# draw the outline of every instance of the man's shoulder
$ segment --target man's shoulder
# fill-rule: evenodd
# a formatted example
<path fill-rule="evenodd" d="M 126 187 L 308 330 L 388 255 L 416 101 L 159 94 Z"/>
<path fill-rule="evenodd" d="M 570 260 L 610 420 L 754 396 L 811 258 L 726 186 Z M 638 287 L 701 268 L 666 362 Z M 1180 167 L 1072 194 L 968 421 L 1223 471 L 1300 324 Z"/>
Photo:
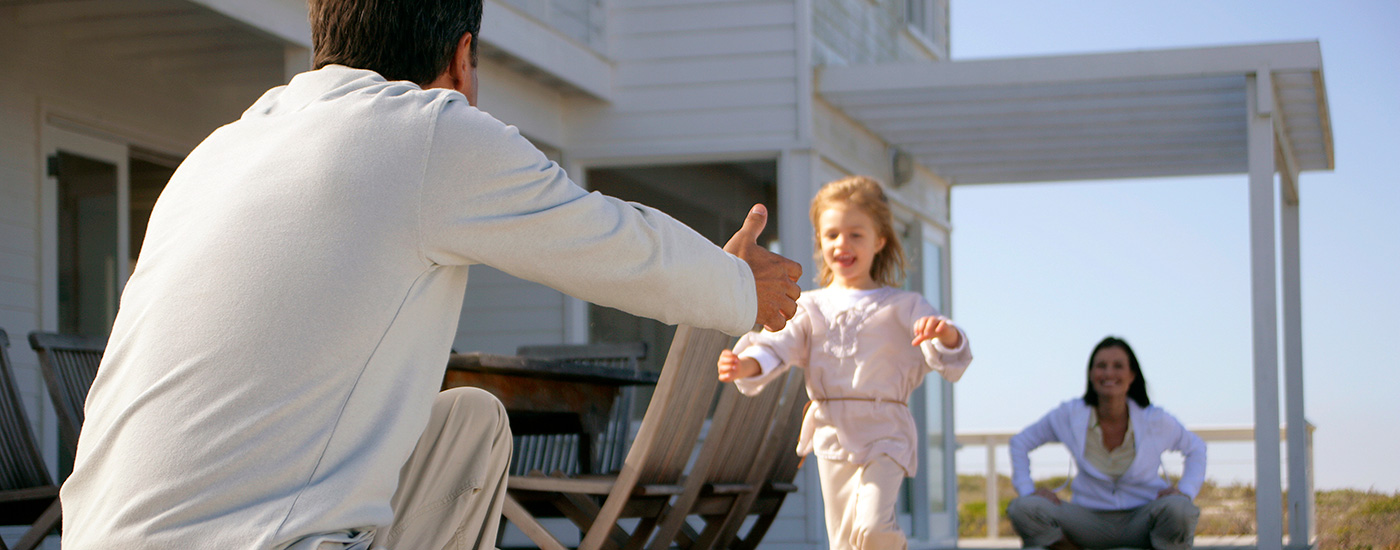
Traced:
<path fill-rule="evenodd" d="M 435 145 L 453 150 L 480 153 L 488 158 L 503 159 L 507 158 L 526 159 L 535 162 L 540 160 L 537 148 L 522 136 L 518 128 L 501 121 L 492 115 L 473 106 L 459 92 L 443 90 L 431 90 L 428 92 L 439 92 L 434 98 L 433 106 L 436 110 L 435 117 Z M 514 155 L 527 155 L 520 158 Z"/>

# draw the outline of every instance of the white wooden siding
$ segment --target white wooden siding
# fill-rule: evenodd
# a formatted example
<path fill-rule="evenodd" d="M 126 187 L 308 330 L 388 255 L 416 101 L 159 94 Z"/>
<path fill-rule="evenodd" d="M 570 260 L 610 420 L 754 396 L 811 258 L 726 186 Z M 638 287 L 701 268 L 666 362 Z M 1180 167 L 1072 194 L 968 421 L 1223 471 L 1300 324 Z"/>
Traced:
<path fill-rule="evenodd" d="M 505 3 L 574 40 L 601 52 L 605 45 L 606 18 L 602 0 L 501 0 Z M 484 35 L 490 32 L 488 23 L 483 23 Z"/>
<path fill-rule="evenodd" d="M 34 129 L 37 105 L 32 96 L 25 94 L 14 85 L 15 79 L 6 74 L 0 74 L 0 328 L 7 330 L 11 343 L 9 356 L 13 362 L 17 388 L 35 433 L 43 433 L 47 397 L 39 374 L 37 358 L 28 346 L 27 333 L 39 328 L 38 262 L 37 155 L 37 136 Z M 24 44 L 5 21 L 0 20 L 0 67 L 13 67 Z"/>
<path fill-rule="evenodd" d="M 902 183 L 893 181 L 893 149 L 878 136 L 824 101 L 817 100 L 814 109 L 814 133 L 816 150 L 823 156 L 823 165 L 833 170 L 824 174 L 821 183 L 850 174 L 859 174 L 874 177 L 891 188 L 890 198 L 903 206 L 919 213 L 920 217 L 945 227 L 949 226 L 948 183 L 926 167 L 914 161 L 909 181 Z"/>
<path fill-rule="evenodd" d="M 519 131 L 539 143 L 561 146 L 565 138 L 562 92 L 515 72 L 502 64 L 488 59 L 482 59 L 478 69 L 480 86 L 478 106 L 484 111 L 501 121 L 518 127 Z"/>
<path fill-rule="evenodd" d="M 471 266 L 468 287 L 453 348 L 460 352 L 478 351 L 492 353 L 513 354 L 518 346 L 528 344 L 551 344 L 564 342 L 563 294 L 542 285 L 522 280 L 488 266 Z"/>
<path fill-rule="evenodd" d="M 908 39 L 904 11 L 904 2 L 897 0 L 813 0 L 813 62 L 818 65 L 842 65 L 873 64 L 897 61 L 931 60 L 931 53 Z"/>
<path fill-rule="evenodd" d="M 830 162 L 842 168 L 844 173 L 867 175 L 887 184 L 892 183 L 892 157 L 888 144 L 871 132 L 825 102 L 817 99 L 814 106 L 814 136 L 816 149 Z"/>
<path fill-rule="evenodd" d="M 720 0 L 618 0 L 609 3 L 609 55 L 615 64 L 612 103 L 577 102 L 569 120 L 570 153 L 577 158 L 671 152 L 688 154 L 714 148 L 700 144 L 776 150 L 797 140 L 798 67 L 795 0 L 771 0 L 740 2 Z"/>

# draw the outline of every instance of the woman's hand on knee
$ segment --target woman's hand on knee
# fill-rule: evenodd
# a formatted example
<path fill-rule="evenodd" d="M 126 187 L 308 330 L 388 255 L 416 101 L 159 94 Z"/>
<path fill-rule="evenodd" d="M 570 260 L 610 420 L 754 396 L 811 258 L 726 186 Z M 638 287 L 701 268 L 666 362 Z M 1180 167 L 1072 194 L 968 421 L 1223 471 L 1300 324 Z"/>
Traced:
<path fill-rule="evenodd" d="M 1033 494 L 1034 495 L 1039 496 L 1055 504 L 1059 504 L 1062 502 L 1055 493 L 1045 488 L 1037 488 Z"/>

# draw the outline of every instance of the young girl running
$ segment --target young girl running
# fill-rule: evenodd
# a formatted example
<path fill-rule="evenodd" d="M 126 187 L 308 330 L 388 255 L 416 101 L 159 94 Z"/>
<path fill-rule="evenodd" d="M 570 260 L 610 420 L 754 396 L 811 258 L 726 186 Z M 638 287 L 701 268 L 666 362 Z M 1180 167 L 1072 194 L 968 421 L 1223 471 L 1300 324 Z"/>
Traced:
<path fill-rule="evenodd" d="M 828 183 L 818 192 L 810 211 L 819 250 L 819 281 L 826 288 L 802 293 L 796 314 L 782 331 L 750 333 L 741 338 L 734 351 L 724 350 L 718 362 L 719 380 L 734 381 L 741 392 L 753 396 L 790 366 L 805 366 L 810 406 L 804 417 L 797 453 L 817 455 L 829 541 L 832 549 L 899 550 L 908 546 L 896 522 L 895 505 L 902 478 L 916 474 L 916 427 L 906 401 L 931 369 L 956 382 L 972 360 L 966 336 L 917 293 L 901 290 L 905 255 L 893 227 L 888 202 L 878 182 L 859 176 Z"/>

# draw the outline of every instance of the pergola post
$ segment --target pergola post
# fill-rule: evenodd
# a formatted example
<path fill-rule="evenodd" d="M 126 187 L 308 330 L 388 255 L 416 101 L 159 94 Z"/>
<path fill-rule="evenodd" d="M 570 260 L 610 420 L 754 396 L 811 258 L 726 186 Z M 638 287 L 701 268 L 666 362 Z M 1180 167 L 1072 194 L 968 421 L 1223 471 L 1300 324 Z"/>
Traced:
<path fill-rule="evenodd" d="M 1308 449 L 1309 435 L 1304 406 L 1303 386 L 1299 243 L 1299 205 L 1295 202 L 1283 201 L 1281 211 L 1284 359 L 1284 377 L 1287 439 L 1289 548 L 1304 549 L 1310 546 L 1314 520 L 1312 483 Z"/>
<path fill-rule="evenodd" d="M 1282 287 L 1285 413 L 1287 440 L 1288 517 L 1289 549 L 1299 550 L 1311 547 L 1315 522 L 1309 428 L 1306 420 L 1304 399 L 1301 314 L 1299 196 L 1297 162 L 1287 138 L 1288 132 L 1279 116 L 1274 127 L 1278 143 L 1278 168 L 1283 195 L 1280 207 L 1281 281 Z"/>
<path fill-rule="evenodd" d="M 995 440 L 992 436 L 988 436 L 985 444 L 986 450 L 986 468 L 987 474 L 985 492 L 987 531 L 987 537 L 992 539 L 999 538 L 999 517 L 1000 513 L 999 498 L 999 478 L 996 468 L 996 455 L 997 445 Z"/>
<path fill-rule="evenodd" d="M 1274 103 L 1271 73 L 1267 68 L 1262 68 L 1254 75 L 1248 77 L 1246 82 L 1250 245 L 1251 257 L 1251 279 L 1255 442 L 1257 543 L 1259 550 L 1282 550 L 1282 506 L 1278 361 L 1278 331 L 1275 218 Z"/>

